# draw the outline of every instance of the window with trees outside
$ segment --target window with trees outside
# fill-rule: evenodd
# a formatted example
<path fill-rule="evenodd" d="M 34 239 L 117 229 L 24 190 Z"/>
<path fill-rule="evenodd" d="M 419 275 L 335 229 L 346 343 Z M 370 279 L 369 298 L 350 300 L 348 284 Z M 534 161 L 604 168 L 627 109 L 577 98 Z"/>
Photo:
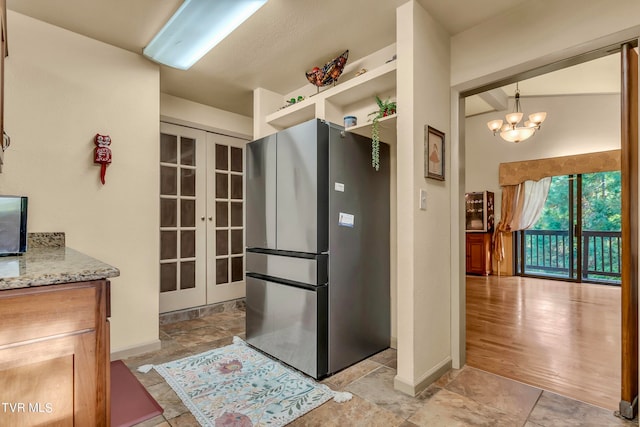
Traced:
<path fill-rule="evenodd" d="M 528 230 L 518 232 L 516 238 L 516 270 L 520 275 L 552 277 L 572 281 L 592 282 L 619 285 L 621 270 L 621 192 L 620 171 L 614 171 L 553 177 L 543 212 L 534 226 Z"/>

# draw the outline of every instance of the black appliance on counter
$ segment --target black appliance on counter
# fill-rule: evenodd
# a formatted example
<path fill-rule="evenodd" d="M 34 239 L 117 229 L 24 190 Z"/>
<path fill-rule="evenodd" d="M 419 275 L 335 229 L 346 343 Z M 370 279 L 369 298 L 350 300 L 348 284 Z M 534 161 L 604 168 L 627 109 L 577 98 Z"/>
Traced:
<path fill-rule="evenodd" d="M 27 248 L 27 214 L 28 198 L 23 196 L 0 196 L 0 256 L 5 255 L 16 255 L 26 252 Z"/>

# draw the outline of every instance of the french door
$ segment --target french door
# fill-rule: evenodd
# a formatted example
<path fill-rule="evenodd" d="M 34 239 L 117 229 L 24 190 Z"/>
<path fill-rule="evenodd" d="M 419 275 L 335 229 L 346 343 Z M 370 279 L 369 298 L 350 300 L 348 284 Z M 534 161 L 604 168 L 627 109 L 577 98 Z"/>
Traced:
<path fill-rule="evenodd" d="M 187 127 L 161 123 L 160 148 L 160 309 L 162 313 L 244 297 L 244 141 L 230 137 Z"/>
<path fill-rule="evenodd" d="M 531 229 L 518 232 L 517 271 L 523 275 L 551 277 L 569 281 L 602 283 L 620 285 L 622 264 L 621 251 L 621 176 L 619 171 L 559 176 L 553 177 L 545 206 L 539 219 Z"/>

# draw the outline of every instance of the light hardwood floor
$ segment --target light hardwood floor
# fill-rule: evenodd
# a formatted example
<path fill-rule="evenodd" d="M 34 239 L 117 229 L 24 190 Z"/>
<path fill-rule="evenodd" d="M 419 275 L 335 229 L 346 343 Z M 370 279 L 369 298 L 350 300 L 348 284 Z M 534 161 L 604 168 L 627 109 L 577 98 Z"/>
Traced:
<path fill-rule="evenodd" d="M 615 411 L 620 399 L 621 329 L 620 287 L 515 277 L 490 277 L 467 276 L 466 288 L 467 352 L 467 365 Z"/>

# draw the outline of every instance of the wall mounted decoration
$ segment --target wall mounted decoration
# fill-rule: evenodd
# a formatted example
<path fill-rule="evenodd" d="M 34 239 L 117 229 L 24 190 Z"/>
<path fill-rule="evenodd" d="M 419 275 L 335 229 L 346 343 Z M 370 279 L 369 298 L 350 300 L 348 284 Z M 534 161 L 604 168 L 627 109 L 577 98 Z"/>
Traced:
<path fill-rule="evenodd" d="M 425 156 L 425 177 L 437 180 L 444 181 L 445 179 L 445 134 L 438 130 L 427 125 L 425 125 L 425 140 L 424 144 Z"/>
<path fill-rule="evenodd" d="M 109 135 L 104 135 L 96 134 L 94 141 L 96 147 L 94 153 L 94 163 L 101 165 L 100 176 L 101 182 L 104 186 L 105 182 L 106 166 L 112 162 L 112 154 L 109 146 L 111 143 L 111 139 Z"/>

